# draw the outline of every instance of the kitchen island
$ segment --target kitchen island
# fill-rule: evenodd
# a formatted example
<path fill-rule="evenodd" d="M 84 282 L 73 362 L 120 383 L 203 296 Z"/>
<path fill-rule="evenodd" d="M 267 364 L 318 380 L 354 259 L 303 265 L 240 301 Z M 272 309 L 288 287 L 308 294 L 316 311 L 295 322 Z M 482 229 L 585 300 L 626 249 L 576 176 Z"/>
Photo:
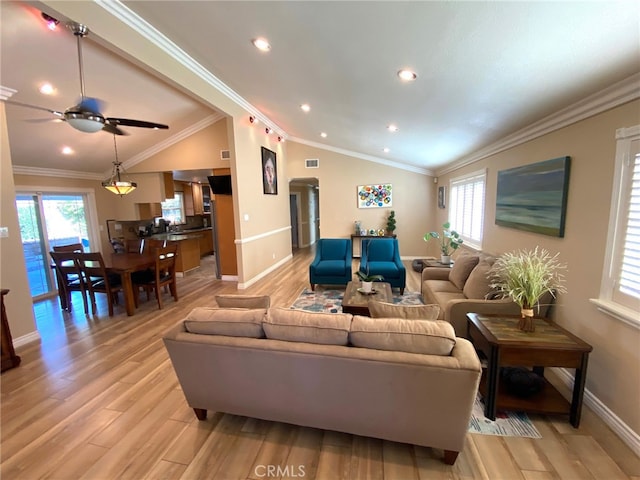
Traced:
<path fill-rule="evenodd" d="M 201 245 L 210 243 L 202 240 L 207 240 L 211 235 L 212 230 L 210 226 L 209 228 L 187 230 L 179 232 L 172 232 L 152 235 L 150 238 L 161 240 L 165 240 L 177 243 L 178 246 L 176 264 L 176 271 L 179 275 L 183 275 L 189 271 L 200 267 Z"/>

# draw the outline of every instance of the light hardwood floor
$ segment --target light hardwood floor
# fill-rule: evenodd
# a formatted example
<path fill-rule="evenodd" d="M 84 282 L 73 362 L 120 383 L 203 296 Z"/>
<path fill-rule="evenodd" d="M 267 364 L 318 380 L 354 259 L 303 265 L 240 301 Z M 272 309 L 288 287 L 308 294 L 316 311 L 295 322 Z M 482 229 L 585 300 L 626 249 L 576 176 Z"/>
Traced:
<path fill-rule="evenodd" d="M 293 260 L 245 290 L 238 292 L 234 283 L 215 280 L 210 260 L 199 270 L 178 281 L 180 300 L 176 303 L 167 295 L 164 309 L 158 311 L 156 301 L 142 302 L 135 315 L 127 318 L 122 305 L 116 306 L 116 317 L 108 318 L 105 303 L 99 304 L 99 316 L 86 317 L 76 293 L 73 313 L 61 313 L 57 299 L 37 303 L 35 309 L 41 340 L 18 349 L 22 365 L 1 375 L 1 477 L 8 480 L 45 478 L 60 479 L 261 479 L 265 478 L 352 479 L 514 479 L 537 480 L 560 479 L 640 479 L 640 460 L 586 407 L 580 429 L 571 428 L 565 417 L 532 416 L 542 440 L 468 434 L 466 445 L 453 468 L 441 462 L 442 451 L 368 438 L 211 412 L 207 421 L 199 422 L 186 404 L 160 336 L 195 306 L 214 305 L 215 293 L 270 294 L 274 306 L 289 306 L 307 284 L 312 251 L 304 249 L 295 253 Z M 419 275 L 408 268 L 408 291 L 419 291 Z"/>

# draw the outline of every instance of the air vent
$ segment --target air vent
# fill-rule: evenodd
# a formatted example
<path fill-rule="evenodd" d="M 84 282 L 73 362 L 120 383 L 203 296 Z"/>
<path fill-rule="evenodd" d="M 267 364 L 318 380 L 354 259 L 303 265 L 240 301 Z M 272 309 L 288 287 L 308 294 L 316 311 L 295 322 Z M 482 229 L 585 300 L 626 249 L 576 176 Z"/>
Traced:
<path fill-rule="evenodd" d="M 305 159 L 305 167 L 308 168 L 319 168 L 319 159 Z"/>
<path fill-rule="evenodd" d="M 229 150 L 221 150 L 220 153 L 221 159 L 225 160 L 229 160 L 231 158 Z"/>

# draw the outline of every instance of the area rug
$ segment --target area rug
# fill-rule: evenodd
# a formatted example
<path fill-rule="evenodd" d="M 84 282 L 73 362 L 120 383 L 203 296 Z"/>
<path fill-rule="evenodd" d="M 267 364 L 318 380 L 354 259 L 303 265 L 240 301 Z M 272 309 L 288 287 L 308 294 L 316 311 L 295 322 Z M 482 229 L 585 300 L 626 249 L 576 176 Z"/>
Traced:
<path fill-rule="evenodd" d="M 521 437 L 534 438 L 542 438 L 540 434 L 526 414 L 522 412 L 497 412 L 495 421 L 489 420 L 484 415 L 484 407 L 481 396 L 478 393 L 474 406 L 469 426 L 468 432 L 472 433 L 488 435 Z"/>
<path fill-rule="evenodd" d="M 311 312 L 342 313 L 342 300 L 345 290 L 335 289 L 324 289 L 318 285 L 315 291 L 305 288 L 300 294 L 291 307 L 291 309 L 302 310 Z M 410 292 L 405 290 L 404 295 L 400 295 L 399 290 L 393 290 L 393 303 L 401 305 L 419 305 L 423 303 L 420 292 Z"/>

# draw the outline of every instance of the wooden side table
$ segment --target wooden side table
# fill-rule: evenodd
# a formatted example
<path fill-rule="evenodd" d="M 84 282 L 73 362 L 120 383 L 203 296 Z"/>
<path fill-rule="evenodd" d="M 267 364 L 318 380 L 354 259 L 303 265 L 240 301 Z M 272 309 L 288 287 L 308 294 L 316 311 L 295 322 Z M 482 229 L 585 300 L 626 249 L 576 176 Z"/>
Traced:
<path fill-rule="evenodd" d="M 482 315 L 474 313 L 467 313 L 467 337 L 474 345 L 477 350 L 486 356 L 488 363 L 481 387 L 485 403 L 485 416 L 494 421 L 497 409 L 538 413 L 569 414 L 570 423 L 577 429 L 580 422 L 588 359 L 588 354 L 593 350 L 591 346 L 556 324 L 544 319 L 535 319 L 536 327 L 535 332 L 523 332 L 517 326 L 519 319 L 515 316 Z M 575 368 L 575 380 L 570 404 L 564 398 L 546 379 L 543 390 L 530 397 L 522 398 L 510 395 L 500 386 L 499 372 L 501 366 L 532 366 L 537 374 L 543 375 L 544 367 L 562 367 Z"/>
<path fill-rule="evenodd" d="M 361 249 L 358 249 L 358 255 L 354 255 L 354 244 L 356 239 L 359 239 L 360 247 L 361 245 L 362 239 L 371 238 L 396 238 L 397 236 L 396 234 L 380 236 L 374 235 L 361 235 L 353 234 L 351 235 L 352 247 L 352 258 L 360 258 L 361 256 Z"/>
<path fill-rule="evenodd" d="M 4 302 L 4 297 L 9 293 L 9 289 L 2 289 L 0 298 L 1 310 L 1 341 L 0 346 L 1 372 L 11 368 L 16 367 L 20 364 L 21 358 L 15 354 L 15 352 L 9 327 Z"/>

